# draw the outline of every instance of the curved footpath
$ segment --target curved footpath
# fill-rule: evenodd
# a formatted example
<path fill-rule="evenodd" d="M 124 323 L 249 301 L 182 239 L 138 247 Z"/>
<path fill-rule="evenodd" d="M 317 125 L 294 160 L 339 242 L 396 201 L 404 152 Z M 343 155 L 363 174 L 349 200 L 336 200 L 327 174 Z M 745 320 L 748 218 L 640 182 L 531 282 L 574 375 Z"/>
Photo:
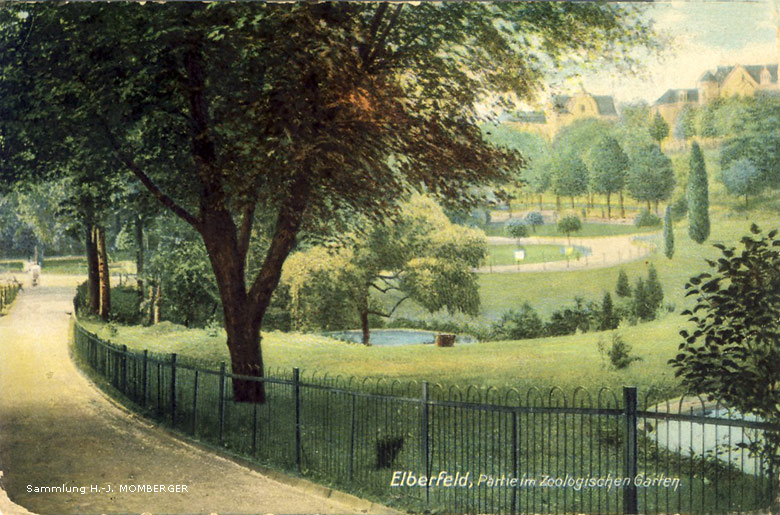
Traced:
<path fill-rule="evenodd" d="M 40 287 L 32 288 L 27 284 L 8 315 L 0 318 L 0 480 L 9 497 L 0 489 L 0 511 L 3 515 L 32 512 L 41 514 L 98 513 L 363 513 L 382 507 L 304 481 L 275 474 L 286 484 L 185 443 L 118 407 L 97 390 L 76 368 L 68 354 L 68 313 L 71 309 L 75 282 L 72 278 L 47 276 Z M 167 491 L 171 485 L 179 485 L 179 492 L 119 493 L 120 485 L 164 485 Z M 66 492 L 47 492 L 52 486 Z"/>
<path fill-rule="evenodd" d="M 634 239 L 636 235 L 611 236 L 584 238 L 575 237 L 571 238 L 571 245 L 591 248 L 591 255 L 568 261 L 564 260 L 541 263 L 484 266 L 477 269 L 477 273 L 499 273 L 569 271 L 588 269 L 603 268 L 640 259 L 652 253 L 654 246 L 648 242 Z M 521 244 L 547 244 L 567 246 L 569 241 L 564 237 L 528 237 L 519 239 Z M 518 241 L 514 238 L 500 237 L 487 237 L 488 244 L 514 244 Z M 648 233 L 642 236 L 649 236 L 655 233 Z"/>

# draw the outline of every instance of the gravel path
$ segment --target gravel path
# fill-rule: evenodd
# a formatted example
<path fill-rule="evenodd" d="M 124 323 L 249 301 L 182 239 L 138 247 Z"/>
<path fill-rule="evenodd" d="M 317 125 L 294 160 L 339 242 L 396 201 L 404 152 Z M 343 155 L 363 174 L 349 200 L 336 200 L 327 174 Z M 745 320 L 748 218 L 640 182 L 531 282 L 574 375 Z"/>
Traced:
<path fill-rule="evenodd" d="M 575 246 L 588 247 L 592 253 L 588 256 L 568 261 L 564 260 L 542 263 L 484 266 L 476 270 L 480 273 L 502 273 L 556 271 L 568 271 L 601 268 L 615 265 L 640 259 L 652 253 L 654 246 L 646 241 L 636 240 L 634 235 L 621 235 L 619 236 L 584 238 L 571 237 L 571 244 Z M 568 240 L 564 237 L 529 237 L 519 239 L 521 244 L 547 244 L 568 246 Z M 518 241 L 514 238 L 498 237 L 487 237 L 488 244 L 514 244 Z"/>
<path fill-rule="evenodd" d="M 96 513 L 363 513 L 346 500 L 344 504 L 277 481 L 180 441 L 110 403 L 74 366 L 68 355 L 68 311 L 72 310 L 74 278 L 43 277 L 43 285 L 33 289 L 27 284 L 9 314 L 0 320 L 0 478 L 10 500 L 36 514 Z M 119 493 L 120 485 L 166 485 L 179 485 L 179 492 Z M 11 503 L 0 488 L 0 514 L 26 513 L 24 509 Z M 34 491 L 43 488 L 58 487 L 66 492 Z"/>

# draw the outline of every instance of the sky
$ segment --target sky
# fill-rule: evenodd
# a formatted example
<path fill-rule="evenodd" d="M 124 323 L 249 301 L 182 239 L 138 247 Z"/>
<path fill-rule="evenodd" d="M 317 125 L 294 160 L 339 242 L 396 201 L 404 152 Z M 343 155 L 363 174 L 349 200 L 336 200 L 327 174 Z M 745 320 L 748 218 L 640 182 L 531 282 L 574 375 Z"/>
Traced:
<path fill-rule="evenodd" d="M 585 75 L 579 80 L 570 81 L 568 85 L 573 91 L 579 90 L 580 80 L 586 91 L 596 95 L 613 95 L 618 103 L 640 100 L 653 104 L 667 89 L 695 88 L 698 78 L 707 70 L 722 65 L 747 64 L 778 64 L 778 47 L 775 20 L 772 15 L 773 5 L 770 0 L 749 2 L 734 1 L 726 2 L 691 1 L 681 2 L 658 2 L 646 5 L 646 16 L 653 21 L 654 27 L 669 38 L 670 46 L 660 58 L 650 58 L 645 61 L 644 77 L 634 77 L 605 72 Z"/>

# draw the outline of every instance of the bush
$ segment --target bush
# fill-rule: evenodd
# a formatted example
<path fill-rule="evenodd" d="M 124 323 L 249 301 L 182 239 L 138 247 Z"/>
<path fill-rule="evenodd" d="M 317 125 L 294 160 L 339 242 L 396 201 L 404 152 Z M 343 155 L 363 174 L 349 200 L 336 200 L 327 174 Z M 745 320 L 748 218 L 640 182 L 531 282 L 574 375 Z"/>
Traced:
<path fill-rule="evenodd" d="M 543 215 L 537 211 L 532 211 L 527 214 L 524 219 L 526 224 L 531 227 L 534 234 L 537 226 L 542 226 L 544 223 Z"/>
<path fill-rule="evenodd" d="M 499 340 L 508 340 L 527 339 L 539 337 L 544 334 L 544 325 L 541 319 L 536 312 L 528 303 L 524 303 L 519 311 L 514 310 L 510 310 L 504 313 L 499 321 L 493 326 L 492 339 Z"/>
<path fill-rule="evenodd" d="M 528 236 L 528 228 L 524 221 L 520 219 L 512 219 L 507 222 L 505 229 L 508 235 L 514 238 L 523 238 Z"/>
<path fill-rule="evenodd" d="M 138 292 L 135 288 L 127 286 L 116 286 L 111 288 L 111 310 L 110 317 L 111 321 L 127 325 L 137 324 L 141 322 L 140 301 Z M 74 304 L 74 308 L 77 315 L 85 315 L 89 314 L 89 303 L 88 280 L 77 286 L 77 291 L 73 300 Z"/>
<path fill-rule="evenodd" d="M 111 320 L 121 324 L 130 325 L 137 324 L 141 322 L 140 301 L 138 289 L 128 286 L 111 287 L 111 312 L 110 316 Z"/>
<path fill-rule="evenodd" d="M 646 210 L 642 210 L 635 218 L 634 223 L 636 227 L 653 227 L 661 225 L 662 221 L 659 217 L 652 213 Z"/>
<path fill-rule="evenodd" d="M 569 307 L 553 312 L 549 321 L 545 326 L 545 332 L 551 336 L 557 336 L 573 334 L 578 330 L 582 332 L 586 332 L 594 325 L 598 324 L 597 320 L 600 313 L 600 310 L 597 304 L 591 302 L 586 305 L 584 301 L 581 297 L 575 297 L 575 305 L 573 308 Z"/>
<path fill-rule="evenodd" d="M 617 333 L 613 333 L 611 339 L 611 346 L 607 349 L 602 339 L 599 339 L 598 344 L 600 354 L 609 360 L 611 367 L 617 370 L 627 368 L 633 361 L 641 361 L 643 358 L 636 356 L 631 356 L 631 346 L 625 342 L 621 336 Z"/>

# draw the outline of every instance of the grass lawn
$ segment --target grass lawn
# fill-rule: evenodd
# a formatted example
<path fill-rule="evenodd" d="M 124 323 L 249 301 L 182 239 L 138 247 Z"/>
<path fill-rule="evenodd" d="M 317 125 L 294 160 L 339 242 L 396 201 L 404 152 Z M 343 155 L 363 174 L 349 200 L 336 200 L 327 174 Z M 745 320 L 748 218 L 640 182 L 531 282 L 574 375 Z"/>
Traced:
<path fill-rule="evenodd" d="M 87 273 L 87 265 L 85 257 L 77 256 L 70 256 L 66 257 L 56 257 L 46 258 L 43 263 L 42 269 L 42 273 L 69 275 L 83 275 Z M 128 260 L 126 261 L 114 261 L 110 262 L 109 267 L 112 274 L 116 274 L 120 273 L 125 274 L 135 273 L 135 263 Z"/>
<path fill-rule="evenodd" d="M 560 252 L 563 247 L 559 245 L 526 245 L 520 246 L 511 245 L 488 245 L 488 255 L 486 265 L 513 265 L 517 263 L 515 259 L 515 251 L 521 248 L 525 250 L 525 258 L 519 263 L 524 264 L 559 261 L 568 258 Z M 579 256 L 576 252 L 568 257 L 575 260 Z"/>
<path fill-rule="evenodd" d="M 590 333 L 543 339 L 468 344 L 447 348 L 423 345 L 385 347 L 351 344 L 315 335 L 273 332 L 264 334 L 262 345 L 267 370 L 279 369 L 288 373 L 295 366 L 308 373 L 363 377 L 386 377 L 404 381 L 421 380 L 450 385 L 471 385 L 525 389 L 534 386 L 542 388 L 557 386 L 569 392 L 581 385 L 593 391 L 605 385 L 618 390 L 624 385 L 637 385 L 646 393 L 652 389 L 665 397 L 675 393 L 678 384 L 666 363 L 676 352 L 679 338 L 677 334 L 684 321 L 680 316 L 671 314 L 651 323 L 619 329 L 620 333 L 633 347 L 632 353 L 644 359 L 621 371 L 609 370 L 598 350 L 599 339 L 609 342 L 610 333 Z M 116 327 L 115 335 L 105 324 L 90 320 L 81 322 L 87 329 L 97 333 L 101 338 L 136 349 L 160 353 L 177 353 L 182 361 L 188 357 L 217 368 L 220 361 L 230 361 L 223 333 L 212 337 L 207 330 L 189 329 L 166 322 L 150 327 Z"/>
<path fill-rule="evenodd" d="M 24 262 L 21 260 L 0 260 L 0 272 L 21 272 L 24 268 Z"/>
<path fill-rule="evenodd" d="M 633 225 L 625 224 L 590 223 L 587 222 L 583 224 L 583 229 L 576 233 L 572 233 L 572 237 L 590 237 L 613 236 L 631 234 L 656 232 L 661 228 L 657 227 L 645 227 L 639 228 Z M 566 235 L 557 231 L 557 225 L 553 224 L 546 224 L 541 226 L 537 226 L 535 233 L 532 229 L 528 236 L 553 237 L 565 237 Z M 500 223 L 492 223 L 484 230 L 488 236 L 510 236 L 504 232 L 504 224 Z"/>
<path fill-rule="evenodd" d="M 591 333 L 543 339 L 463 345 L 448 349 L 427 346 L 385 347 L 365 347 L 311 335 L 267 333 L 262 341 L 266 366 L 288 370 L 295 367 L 311 372 L 360 376 L 380 376 L 411 380 L 425 380 L 450 384 L 507 387 L 550 386 L 557 385 L 569 390 L 577 386 L 594 388 L 604 385 L 619 389 L 624 384 L 635 384 L 645 391 L 653 387 L 672 392 L 678 384 L 666 362 L 675 355 L 680 338 L 678 332 L 688 322 L 679 314 L 686 305 L 684 284 L 692 276 L 708 268 L 704 260 L 718 257 L 719 253 L 711 244 L 720 241 L 732 246 L 749 231 L 750 222 L 741 214 L 733 215 L 724 209 L 712 208 L 712 236 L 702 246 L 689 240 L 684 222 L 676 226 L 676 253 L 671 261 L 658 251 L 646 259 L 616 267 L 581 271 L 495 274 L 481 274 L 482 319 L 496 319 L 507 309 L 520 307 L 527 300 L 545 320 L 553 310 L 571 304 L 575 295 L 600 302 L 604 291 L 614 292 L 619 270 L 624 268 L 632 285 L 638 277 L 645 277 L 649 263 L 655 264 L 665 292 L 665 302 L 673 303 L 676 310 L 653 322 L 619 328 L 620 333 L 642 360 L 623 371 L 607 370 L 598 351 L 598 339 L 608 340 L 609 334 Z M 173 352 L 214 363 L 229 359 L 223 335 L 210 336 L 206 330 L 190 330 L 167 323 L 152 327 L 119 327 L 115 337 L 106 328 L 89 321 L 89 330 L 99 329 L 100 336 L 133 348 L 168 353 Z M 775 226 L 776 216 L 768 210 L 752 212 L 750 217 L 766 231 Z M 661 247 L 661 234 L 648 235 Z M 403 316 L 417 309 L 412 305 Z"/>

